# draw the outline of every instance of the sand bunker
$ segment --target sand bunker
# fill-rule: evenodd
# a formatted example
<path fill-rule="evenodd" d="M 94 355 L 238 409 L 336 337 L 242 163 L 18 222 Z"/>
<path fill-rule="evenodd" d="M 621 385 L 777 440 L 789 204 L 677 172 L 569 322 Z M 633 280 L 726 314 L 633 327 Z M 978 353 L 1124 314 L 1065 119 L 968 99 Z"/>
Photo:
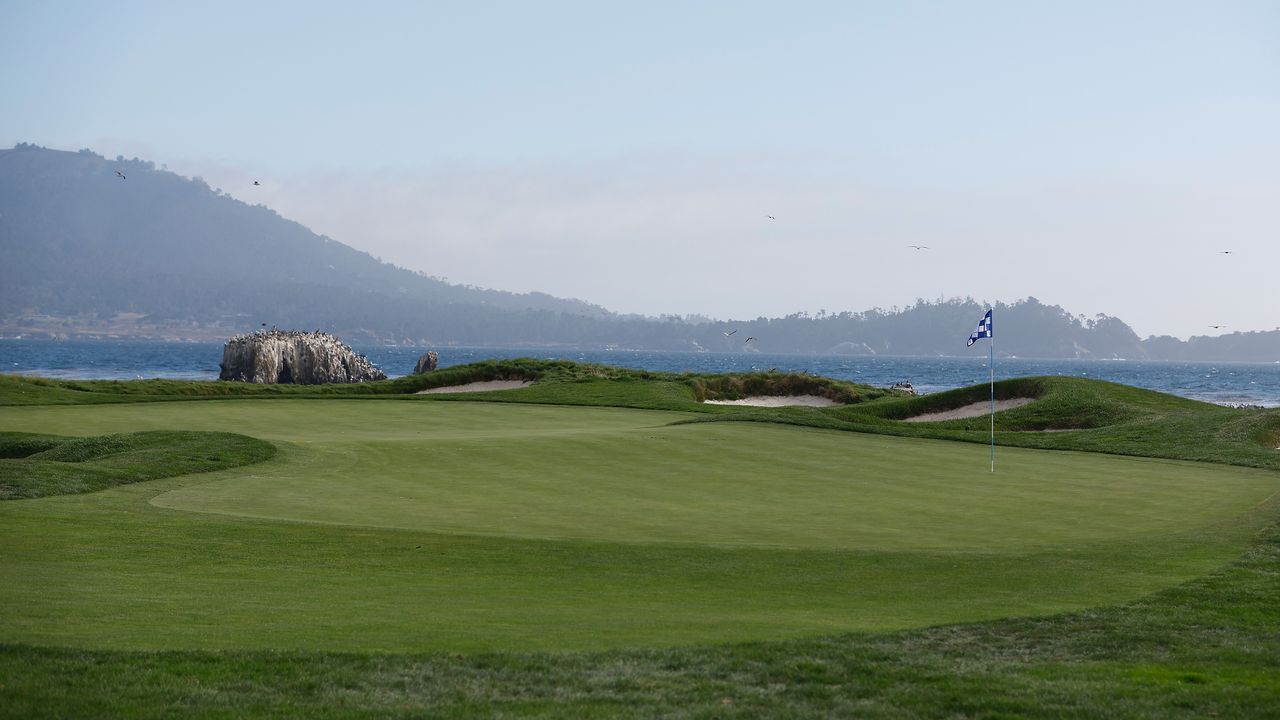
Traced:
<path fill-rule="evenodd" d="M 988 415 L 991 411 L 991 401 L 982 401 L 951 410 L 919 415 L 905 419 L 906 422 L 929 422 L 980 417 Z M 999 400 L 995 402 L 995 411 L 1001 411 L 1016 408 L 1033 402 L 1034 398 L 1016 398 L 1005 400 Z"/>
<path fill-rule="evenodd" d="M 496 380 L 476 382 L 460 385 L 440 387 L 418 391 L 417 394 L 460 393 L 515 389 L 525 387 L 532 384 L 532 381 L 522 380 Z"/>
<path fill-rule="evenodd" d="M 704 404 L 747 406 L 768 407 L 800 406 L 815 407 L 828 407 L 837 406 L 841 404 L 828 398 L 811 395 L 804 395 L 800 396 L 754 396 L 736 400 L 705 400 Z"/>

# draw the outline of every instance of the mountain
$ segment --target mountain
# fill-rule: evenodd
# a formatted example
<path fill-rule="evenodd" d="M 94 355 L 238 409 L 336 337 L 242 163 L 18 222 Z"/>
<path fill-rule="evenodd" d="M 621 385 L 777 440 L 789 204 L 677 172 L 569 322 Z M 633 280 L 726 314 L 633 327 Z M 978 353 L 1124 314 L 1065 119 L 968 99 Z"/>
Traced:
<path fill-rule="evenodd" d="M 370 336 L 394 336 L 427 310 L 440 310 L 452 305 L 520 312 L 531 310 L 599 317 L 610 315 L 601 307 L 539 293 L 517 294 L 455 285 L 386 263 L 283 218 L 264 206 L 247 204 L 211 188 L 201 180 L 184 178 L 138 159 L 109 161 L 85 149 L 74 153 L 23 145 L 0 152 L 0 246 L 6 261 L 0 269 L 0 316 L 51 315 L 108 324 L 120 315 L 146 317 L 148 327 L 202 327 L 249 329 L 265 322 L 282 326 L 333 325 L 344 332 Z"/>
<path fill-rule="evenodd" d="M 958 355 L 966 352 L 963 342 L 986 308 L 971 299 L 919 300 L 908 308 L 728 321 L 697 318 L 622 316 L 587 302 L 536 293 L 519 294 L 458 285 L 383 262 L 284 218 L 264 206 L 241 202 L 195 178 L 184 178 L 136 158 L 108 160 L 88 150 L 70 153 L 21 143 L 0 156 L 0 335 L 139 337 L 216 340 L 263 326 L 328 331 L 350 342 L 388 342 L 425 345 L 532 346 L 887 355 Z M 1009 304 L 995 303 L 996 353 L 1026 357 L 1280 361 L 1280 330 L 1181 340 L 1169 337 L 1140 338 L 1123 320 L 1103 315 L 1087 319 L 1031 297 Z"/>

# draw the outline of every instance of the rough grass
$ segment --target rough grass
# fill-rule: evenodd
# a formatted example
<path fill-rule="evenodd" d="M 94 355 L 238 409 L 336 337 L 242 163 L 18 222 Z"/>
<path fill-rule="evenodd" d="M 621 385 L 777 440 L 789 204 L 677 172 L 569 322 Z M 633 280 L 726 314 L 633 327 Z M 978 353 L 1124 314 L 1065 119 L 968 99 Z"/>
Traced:
<path fill-rule="evenodd" d="M 209 472 L 263 461 L 275 454 L 275 447 L 267 442 L 238 434 L 219 432 L 152 431 L 85 437 L 65 437 L 0 431 L 0 500 L 91 492 L 119 485 L 187 474 Z"/>
<path fill-rule="evenodd" d="M 754 396 L 793 396 L 812 395 L 826 398 L 839 403 L 854 404 L 878 398 L 894 396 L 892 391 L 810 375 L 771 372 L 721 375 L 693 375 L 685 381 L 693 388 L 695 397 L 698 401 L 726 399 L 731 400 Z"/>

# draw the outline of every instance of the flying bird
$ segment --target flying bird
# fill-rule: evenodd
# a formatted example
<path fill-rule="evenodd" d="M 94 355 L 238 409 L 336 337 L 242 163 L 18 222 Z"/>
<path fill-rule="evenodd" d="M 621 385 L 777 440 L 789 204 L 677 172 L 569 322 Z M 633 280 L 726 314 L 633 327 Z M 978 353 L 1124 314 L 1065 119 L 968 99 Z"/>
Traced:
<path fill-rule="evenodd" d="M 735 329 L 733 331 L 727 332 L 722 331 L 722 333 L 725 337 L 729 337 L 735 334 L 739 330 Z"/>
<path fill-rule="evenodd" d="M 119 177 L 121 179 L 127 179 L 125 175 L 120 171 L 116 169 L 115 174 L 115 175 Z"/>
<path fill-rule="evenodd" d="M 1229 250 L 1225 250 L 1223 251 L 1219 251 L 1218 254 L 1221 254 L 1228 255 L 1233 253 L 1234 252 Z"/>
<path fill-rule="evenodd" d="M 913 248 L 918 251 L 921 250 L 930 249 L 929 246 L 917 245 L 909 245 L 909 247 Z"/>
<path fill-rule="evenodd" d="M 260 182 L 256 180 L 252 182 L 254 186 L 260 186 Z"/>
<path fill-rule="evenodd" d="M 753 337 L 748 337 L 744 342 L 744 344 L 752 341 L 756 339 Z"/>
<path fill-rule="evenodd" d="M 771 220 L 776 220 L 776 218 L 775 217 L 771 215 L 767 215 L 767 218 Z"/>
<path fill-rule="evenodd" d="M 1221 329 L 1227 327 L 1224 325 L 1211 325 L 1208 327 L 1215 329 Z"/>

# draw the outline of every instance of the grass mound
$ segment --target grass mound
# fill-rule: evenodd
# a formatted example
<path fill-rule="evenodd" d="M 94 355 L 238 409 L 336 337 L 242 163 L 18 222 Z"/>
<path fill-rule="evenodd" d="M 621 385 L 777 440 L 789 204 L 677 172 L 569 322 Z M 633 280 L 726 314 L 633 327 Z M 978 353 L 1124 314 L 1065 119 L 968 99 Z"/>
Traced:
<path fill-rule="evenodd" d="M 101 403 L 253 397 L 372 397 L 411 396 L 423 390 L 497 380 L 531 381 L 543 386 L 492 398 L 516 402 L 550 402 L 559 404 L 610 405 L 656 409 L 682 409 L 707 399 L 735 399 L 751 395 L 817 395 L 848 404 L 898 395 L 892 391 L 822 377 L 793 373 L 704 374 L 657 372 L 560 360 L 520 359 L 483 361 L 389 380 L 363 383 L 310 386 L 296 385 L 260 385 L 236 382 L 161 380 L 119 381 L 74 381 L 22 376 L 0 376 L 0 405 L 96 404 Z M 451 399 L 451 395 L 435 395 L 433 399 Z M 478 399 L 472 393 L 466 399 Z"/>
<path fill-rule="evenodd" d="M 1000 381 L 993 386 L 996 400 L 1031 398 L 1038 402 L 996 415 L 997 429 L 1028 431 L 1084 429 L 1109 426 L 1146 418 L 1201 412 L 1217 406 L 1155 392 L 1092 379 L 1055 377 L 1029 377 Z M 866 414 L 879 418 L 901 420 L 920 415 L 945 411 L 989 400 L 991 390 L 988 385 L 978 385 L 884 404 L 866 410 Z M 933 423 L 938 427 L 960 429 L 971 422 L 961 419 Z"/>
<path fill-rule="evenodd" d="M 151 431 L 88 437 L 65 437 L 0 431 L 0 499 L 30 498 L 91 492 L 119 485 L 180 475 L 220 470 L 265 460 L 276 453 L 272 444 L 242 435 L 220 432 Z"/>
<path fill-rule="evenodd" d="M 893 396 L 895 391 L 877 389 L 867 386 L 804 374 L 767 372 L 761 373 L 715 375 L 696 375 L 687 379 L 698 401 L 713 400 L 734 400 L 752 396 L 793 396 L 812 395 L 826 398 L 841 404 L 855 404 L 878 398 Z"/>

